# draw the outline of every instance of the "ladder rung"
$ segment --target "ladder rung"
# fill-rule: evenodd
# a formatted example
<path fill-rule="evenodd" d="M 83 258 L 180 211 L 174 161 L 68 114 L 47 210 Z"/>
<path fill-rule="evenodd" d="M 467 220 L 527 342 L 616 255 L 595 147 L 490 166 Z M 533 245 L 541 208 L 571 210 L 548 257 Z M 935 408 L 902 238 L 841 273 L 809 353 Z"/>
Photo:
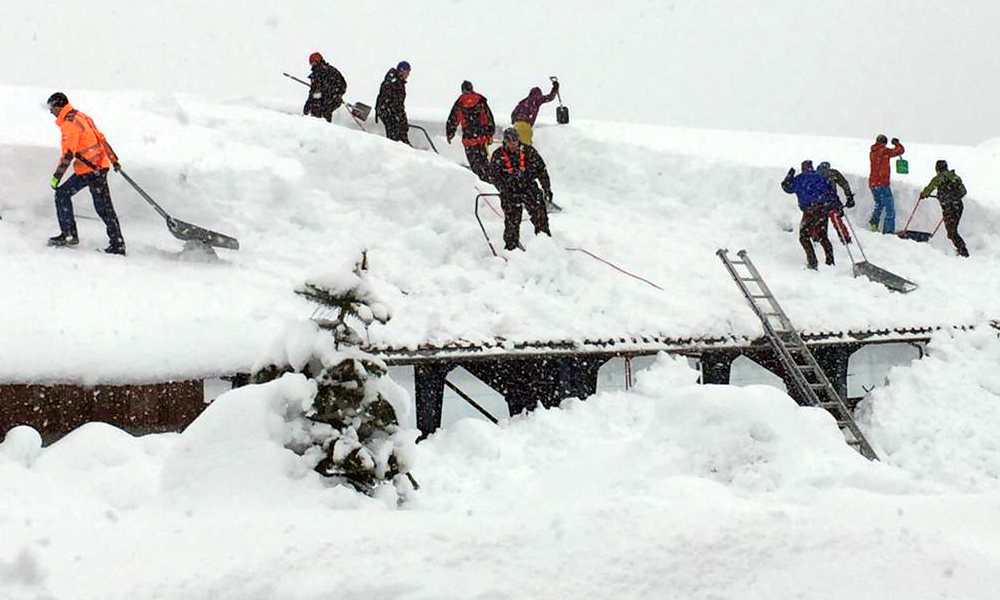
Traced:
<path fill-rule="evenodd" d="M 768 295 L 757 295 L 751 294 L 750 297 L 753 298 L 763 299 L 772 298 L 772 296 Z"/>
<path fill-rule="evenodd" d="M 750 278 L 744 277 L 740 277 L 739 280 L 744 281 L 759 281 L 759 279 L 754 277 L 748 277 Z"/>

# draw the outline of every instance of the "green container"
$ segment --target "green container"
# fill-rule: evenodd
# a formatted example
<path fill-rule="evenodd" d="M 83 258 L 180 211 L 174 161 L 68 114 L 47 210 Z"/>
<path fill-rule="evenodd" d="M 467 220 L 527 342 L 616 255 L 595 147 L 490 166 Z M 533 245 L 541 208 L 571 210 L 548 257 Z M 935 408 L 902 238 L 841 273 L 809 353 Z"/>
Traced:
<path fill-rule="evenodd" d="M 908 162 L 906 159 L 898 158 L 895 164 L 897 174 L 909 174 Z"/>

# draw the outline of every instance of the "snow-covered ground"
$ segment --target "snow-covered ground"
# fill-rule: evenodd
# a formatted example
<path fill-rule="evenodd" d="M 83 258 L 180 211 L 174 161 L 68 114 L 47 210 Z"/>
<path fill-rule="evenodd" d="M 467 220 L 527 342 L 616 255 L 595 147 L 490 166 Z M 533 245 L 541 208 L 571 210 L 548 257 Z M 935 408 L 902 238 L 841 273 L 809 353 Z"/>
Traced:
<path fill-rule="evenodd" d="M 800 407 L 774 386 L 698 386 L 687 362 L 662 356 L 638 376 L 638 386 L 504 421 L 458 420 L 417 447 L 418 493 L 402 507 L 326 486 L 287 449 L 281 407 L 305 393 L 299 376 L 222 394 L 185 433 L 135 438 L 106 424 L 90 424 L 43 450 L 33 430 L 13 430 L 0 447 L 0 599 L 67 599 L 569 598 L 993 598 L 1000 584 L 1000 448 L 997 444 L 1000 344 L 987 322 L 1000 316 L 1000 186 L 997 144 L 945 146 L 906 141 L 911 174 L 892 176 L 901 228 L 937 158 L 947 158 L 971 190 L 961 228 L 973 257 L 960 260 L 941 233 L 927 245 L 871 233 L 864 226 L 873 204 L 866 187 L 868 139 L 676 128 L 637 109 L 630 124 L 610 122 L 626 109 L 607 89 L 636 81 L 635 94 L 676 83 L 590 67 L 579 59 L 579 33 L 602 25 L 621 40 L 585 55 L 636 59 L 657 52 L 658 3 L 633 3 L 653 16 L 637 30 L 635 14 L 586 11 L 571 19 L 566 2 L 545 9 L 570 26 L 537 25 L 521 14 L 511 26 L 546 39 L 541 55 L 514 43 L 510 61 L 494 60 L 504 46 L 486 37 L 452 62 L 443 29 L 473 3 L 431 2 L 422 10 L 372 2 L 361 30 L 434 22 L 402 48 L 390 37 L 381 53 L 323 51 L 348 74 L 350 99 L 372 103 L 383 69 L 403 57 L 415 62 L 409 114 L 433 134 L 439 157 L 413 132 L 414 150 L 361 131 L 342 113 L 333 125 L 299 116 L 305 88 L 280 78 L 286 94 L 247 83 L 248 67 L 220 61 L 211 94 L 166 93 L 162 82 L 205 73 L 215 56 L 186 54 L 171 39 L 199 38 L 198 47 L 238 47 L 250 62 L 297 29 L 280 11 L 233 15 L 226 30 L 186 18 L 197 3 L 183 3 L 154 30 L 142 10 L 111 3 L 108 49 L 156 35 L 158 41 L 121 53 L 85 85 L 78 71 L 44 80 L 32 64 L 61 57 L 51 48 L 6 63 L 0 78 L 0 281 L 0 381 L 135 381 L 210 376 L 248 369 L 313 309 L 291 291 L 309 277 L 347 268 L 368 249 L 371 280 L 392 310 L 393 321 L 370 329 L 373 343 L 410 347 L 427 342 L 595 338 L 634 335 L 759 335 L 760 328 L 715 255 L 716 248 L 747 249 L 794 323 L 807 331 L 973 324 L 974 331 L 936 333 L 925 358 L 894 367 L 857 415 L 883 461 L 870 464 L 847 447 L 829 414 Z M 552 217 L 553 239 L 523 236 L 528 252 L 493 258 L 472 213 L 478 180 L 464 168 L 460 145 L 444 143 L 443 119 L 469 70 L 502 125 L 518 97 L 555 71 L 581 102 L 569 125 L 555 125 L 553 105 L 544 106 L 535 137 L 563 212 Z M 75 197 L 82 243 L 76 250 L 44 247 L 57 228 L 48 181 L 58 157 L 58 132 L 42 103 L 58 87 L 107 134 L 128 173 L 175 217 L 240 238 L 241 251 L 220 251 L 221 262 L 190 261 L 150 207 L 115 174 L 110 183 L 130 254 L 124 259 L 91 251 L 107 243 L 86 191 Z M 921 285 L 905 296 L 852 276 L 847 253 L 835 242 L 837 266 L 808 272 L 796 237 L 796 201 L 777 187 L 786 170 L 806 158 L 830 161 L 847 174 L 859 202 L 849 213 L 869 260 Z M 9 47 L 27 48 L 58 33 L 75 42 L 79 31 L 16 0 L 0 12 Z M 298 41 L 269 56 L 261 69 L 304 59 L 316 42 Z M 353 45 L 369 43 L 358 36 L 355 6 L 335 25 Z M 584 248 L 662 287 L 661 291 L 568 248 Z M 923 204 L 911 228 L 932 230 L 941 211 L 931 202 Z M 479 213 L 496 244 L 502 221 L 485 206 Z"/>

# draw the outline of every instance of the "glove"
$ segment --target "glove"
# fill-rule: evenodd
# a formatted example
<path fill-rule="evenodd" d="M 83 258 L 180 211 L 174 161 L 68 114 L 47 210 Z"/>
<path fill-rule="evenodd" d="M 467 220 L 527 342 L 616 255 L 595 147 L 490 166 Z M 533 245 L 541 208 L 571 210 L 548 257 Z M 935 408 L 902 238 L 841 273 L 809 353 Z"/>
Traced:
<path fill-rule="evenodd" d="M 552 82 L 552 88 L 555 90 L 559 90 L 560 85 L 558 81 L 557 80 Z"/>
<path fill-rule="evenodd" d="M 928 196 L 923 193 L 922 192 L 919 196 L 919 200 L 920 198 L 921 200 L 927 198 Z"/>
<path fill-rule="evenodd" d="M 795 169 L 794 168 L 790 168 L 787 173 L 785 178 L 789 178 L 794 177 L 795 173 Z"/>
<path fill-rule="evenodd" d="M 59 185 L 59 181 L 60 179 L 59 177 L 54 175 L 51 179 L 50 184 L 51 188 L 53 189 L 57 189 Z"/>
<path fill-rule="evenodd" d="M 546 190 L 544 190 L 545 198 L 546 202 L 552 203 L 553 194 L 550 188 Z"/>
<path fill-rule="evenodd" d="M 894 145 L 898 145 L 899 143 L 899 139 L 894 137 L 894 138 L 891 139 L 891 143 Z"/>
<path fill-rule="evenodd" d="M 853 196 L 847 196 L 847 201 L 845 205 L 848 208 L 852 208 L 856 205 L 855 204 Z"/>
<path fill-rule="evenodd" d="M 119 162 L 114 162 L 112 166 L 115 172 L 120 172 L 121 170 L 121 166 Z"/>
<path fill-rule="evenodd" d="M 447 143 L 450 144 L 452 143 L 453 136 L 447 136 L 446 139 Z"/>

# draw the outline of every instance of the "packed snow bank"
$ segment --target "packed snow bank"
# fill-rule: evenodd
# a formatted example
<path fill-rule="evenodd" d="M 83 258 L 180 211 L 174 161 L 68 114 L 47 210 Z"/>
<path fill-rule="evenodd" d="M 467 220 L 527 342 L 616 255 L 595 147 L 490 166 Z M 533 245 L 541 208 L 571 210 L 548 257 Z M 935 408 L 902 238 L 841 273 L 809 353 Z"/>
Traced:
<path fill-rule="evenodd" d="M 293 413 L 299 414 L 308 408 L 315 394 L 315 383 L 301 375 L 290 374 L 263 385 L 237 389 L 218 397 L 182 434 L 164 461 L 162 476 L 163 492 L 205 508 L 226 503 L 233 495 L 264 504 L 270 504 L 295 494 L 306 494 L 320 490 L 319 476 L 313 470 L 309 461 L 285 448 L 304 435 L 286 415 Z"/>
<path fill-rule="evenodd" d="M 893 368 L 888 375 L 890 385 L 876 389 L 864 403 L 859 414 L 860 423 L 876 443 L 881 456 L 887 462 L 914 475 L 929 485 L 939 485 L 953 490 L 975 492 L 1000 489 L 1000 442 L 997 437 L 1000 426 L 1000 343 L 996 330 L 984 325 L 971 332 L 942 332 L 934 336 L 927 349 L 927 355 L 905 368 Z"/>
<path fill-rule="evenodd" d="M 851 571 L 853 596 L 864 599 L 949 594 L 986 599 L 998 585 L 996 492 L 963 497 L 950 493 L 953 482 L 935 483 L 941 465 L 933 462 L 869 463 L 846 445 L 829 414 L 801 406 L 771 387 L 701 386 L 684 361 L 661 355 L 631 391 L 605 394 L 516 417 L 500 427 L 478 420 L 465 420 L 419 444 L 416 477 L 423 487 L 403 510 L 342 488 L 327 488 L 285 444 L 291 436 L 282 413 L 311 395 L 309 382 L 297 374 L 223 394 L 185 434 L 132 437 L 105 426 L 88 426 L 42 452 L 33 464 L 9 460 L 7 441 L 0 448 L 0 475 L 10 493 L 0 495 L 0 522 L 6 539 L 0 550 L 0 596 L 125 600 L 146 589 L 165 599 L 316 598 L 336 593 L 361 597 L 522 598 L 587 596 L 597 589 L 619 597 L 770 598 L 778 590 L 812 599 L 829 597 L 829 564 Z M 994 342 L 969 340 L 969 363 L 995 360 Z M 351 564 L 351 577 L 330 577 L 328 570 L 308 567 L 315 564 Z M 23 440 L 31 455 L 30 432 L 22 431 L 9 441 Z M 958 437 L 937 440 L 942 444 L 961 444 Z"/>
<path fill-rule="evenodd" d="M 696 480 L 720 494 L 752 495 L 775 493 L 785 496 L 821 494 L 833 488 L 855 487 L 878 492 L 917 491 L 909 476 L 879 463 L 870 463 L 847 445 L 829 413 L 820 409 L 799 407 L 788 395 L 770 386 L 704 386 L 696 383 L 698 374 L 682 360 L 660 355 L 655 365 L 640 374 L 638 385 L 628 392 L 600 394 L 585 401 L 567 400 L 559 410 L 538 410 L 499 429 L 483 420 L 463 420 L 435 434 L 420 446 L 426 493 L 418 496 L 420 502 L 455 501 L 446 491 L 462 490 L 462 499 L 474 498 L 481 508 L 486 496 L 498 511 L 508 506 L 543 508 L 547 497 L 558 496 L 588 503 L 614 490 L 627 490 L 631 496 L 670 497 Z M 540 484 L 524 489 L 526 480 Z"/>

